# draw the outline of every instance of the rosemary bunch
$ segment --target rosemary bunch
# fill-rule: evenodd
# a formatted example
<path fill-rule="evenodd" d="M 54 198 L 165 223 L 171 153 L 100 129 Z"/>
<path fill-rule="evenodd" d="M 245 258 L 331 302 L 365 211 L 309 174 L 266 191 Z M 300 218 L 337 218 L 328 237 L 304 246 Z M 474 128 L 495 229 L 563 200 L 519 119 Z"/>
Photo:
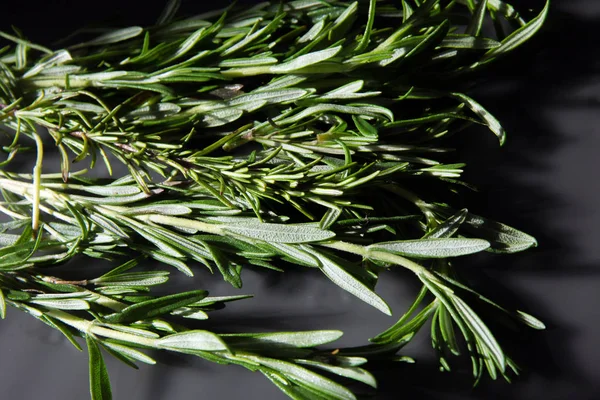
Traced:
<path fill-rule="evenodd" d="M 442 368 L 450 370 L 447 354 L 460 354 L 455 330 L 464 337 L 477 381 L 486 370 L 492 379 L 516 369 L 485 324 L 461 296 L 475 292 L 459 280 L 449 259 L 483 251 L 510 253 L 536 246 L 536 240 L 523 232 L 445 204 L 446 193 L 459 187 L 463 164 L 451 159 L 451 136 L 473 124 L 484 124 L 504 143 L 505 133 L 498 121 L 466 93 L 472 84 L 470 76 L 522 44 L 540 29 L 549 7 L 527 22 L 509 4 L 495 0 L 330 2 L 303 0 L 259 4 L 248 9 L 230 8 L 185 19 L 174 18 L 179 2 L 171 1 L 154 27 L 131 27 L 76 41 L 85 32 L 69 37 L 59 51 L 29 42 L 19 34 L 0 33 L 10 43 L 0 50 L 0 119 L 10 143 L 2 148 L 7 158 L 0 163 L 0 211 L 10 219 L 0 225 L 0 307 L 3 317 L 7 303 L 62 331 L 77 348 L 74 336 L 85 337 L 90 355 L 92 398 L 111 398 L 99 345 L 125 362 L 153 360 L 137 349 L 158 349 L 190 353 L 216 362 L 237 364 L 261 372 L 291 398 L 355 398 L 348 389 L 304 367 L 316 368 L 375 386 L 372 376 L 358 366 L 373 358 L 392 358 L 430 319 L 433 345 L 439 352 Z M 228 335 L 190 329 L 170 318 L 207 319 L 206 311 L 243 297 L 208 298 L 203 290 L 156 297 L 151 290 L 168 280 L 168 271 L 129 270 L 148 257 L 191 275 L 198 264 L 217 270 L 235 287 L 242 287 L 241 268 L 250 265 L 284 271 L 288 263 L 318 269 L 333 283 L 383 312 L 391 315 L 390 307 L 373 291 L 381 273 L 397 266 L 411 270 L 424 286 L 414 303 L 399 321 L 363 348 L 324 351 L 314 348 L 339 338 L 339 331 Z M 72 281 L 46 272 L 78 255 L 114 260 L 134 258 L 101 276 Z M 31 152 L 32 139 L 37 155 L 32 175 L 10 170 L 13 163 Z M 94 178 L 87 169 L 72 171 L 72 164 L 89 159 L 91 172 L 100 157 L 111 177 Z M 480 295 L 481 299 L 536 329 L 544 325 L 527 313 L 508 311 Z M 57 172 L 41 173 L 50 147 L 63 160 Z M 112 178 L 115 161 L 126 166 L 128 174 Z M 514 27 L 512 34 L 504 33 L 506 23 Z"/>

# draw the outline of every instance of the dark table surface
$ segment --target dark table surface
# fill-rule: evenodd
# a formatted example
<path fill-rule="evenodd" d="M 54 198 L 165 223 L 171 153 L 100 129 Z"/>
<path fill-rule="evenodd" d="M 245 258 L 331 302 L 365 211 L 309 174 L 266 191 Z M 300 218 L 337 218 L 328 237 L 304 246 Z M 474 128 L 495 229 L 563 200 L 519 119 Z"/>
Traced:
<path fill-rule="evenodd" d="M 462 136 L 460 157 L 468 162 L 467 179 L 481 187 L 481 192 L 469 199 L 471 211 L 504 221 L 539 238 L 540 248 L 513 256 L 489 256 L 466 258 L 459 264 L 479 290 L 508 306 L 524 307 L 547 323 L 546 332 L 519 330 L 501 335 L 502 342 L 523 368 L 523 374 L 511 386 L 502 382 L 485 383 L 473 391 L 464 374 L 438 373 L 426 332 L 404 350 L 419 363 L 376 372 L 381 387 L 376 399 L 412 398 L 417 399 L 600 399 L 600 184 L 598 180 L 600 140 L 600 0 L 555 0 L 545 34 L 532 45 L 541 51 L 520 53 L 520 66 L 497 70 L 490 84 L 475 94 L 506 125 L 509 135 L 506 145 L 500 150 L 491 138 L 473 131 Z M 244 271 L 244 293 L 255 293 L 254 301 L 236 303 L 212 317 L 209 328 L 217 331 L 317 329 L 340 329 L 346 332 L 341 344 L 360 344 L 394 322 L 310 271 L 282 276 L 249 270 Z M 60 334 L 12 308 L 0 326 L 0 399 L 88 399 L 87 356 L 76 351 Z M 111 358 L 106 358 L 116 399 L 141 400 L 190 399 L 284 399 L 283 395 L 261 376 L 235 366 L 218 366 L 184 357 L 157 355 L 160 364 L 134 370 Z M 2 30 L 13 24 L 23 28 L 33 39 L 42 40 L 70 32 L 83 21 L 123 26 L 152 22 L 155 9 L 150 2 L 109 0 L 100 2 L 65 1 L 31 2 L 6 2 L 0 9 L 0 23 Z M 418 286 L 408 275 L 385 275 L 377 289 L 398 314 L 407 307 Z M 218 278 L 200 272 L 195 280 L 176 278 L 174 283 L 187 288 L 210 288 L 212 295 L 238 293 Z M 531 5 L 539 7 L 540 1 L 530 1 Z"/>

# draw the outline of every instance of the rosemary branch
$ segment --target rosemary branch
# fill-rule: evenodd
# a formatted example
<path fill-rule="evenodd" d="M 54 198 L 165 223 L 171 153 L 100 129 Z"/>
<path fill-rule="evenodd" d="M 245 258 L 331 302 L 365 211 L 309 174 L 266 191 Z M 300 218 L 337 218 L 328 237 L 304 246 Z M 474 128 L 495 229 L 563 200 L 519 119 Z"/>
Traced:
<path fill-rule="evenodd" d="M 115 29 L 85 41 L 70 36 L 62 50 L 32 44 L 19 34 L 0 33 L 8 45 L 0 49 L 0 124 L 11 143 L 0 150 L 7 158 L 0 162 L 0 212 L 10 220 L 0 223 L 0 314 L 4 317 L 8 303 L 62 332 L 78 348 L 77 336 L 85 338 L 90 356 L 91 398 L 111 399 L 111 391 L 100 347 L 130 365 L 135 361 L 155 363 L 141 348 L 183 352 L 220 363 L 237 364 L 262 373 L 292 399 L 354 399 L 352 391 L 313 370 L 323 371 L 376 386 L 375 380 L 361 365 L 378 358 L 397 359 L 397 354 L 430 319 L 433 347 L 439 352 L 442 369 L 450 370 L 447 354 L 460 354 L 455 330 L 461 333 L 471 356 L 474 376 L 508 377 L 516 368 L 483 321 L 462 298 L 468 292 L 533 328 L 542 329 L 544 324 L 525 312 L 506 310 L 459 281 L 451 259 L 483 251 L 514 253 L 538 245 L 534 238 L 520 231 L 446 204 L 446 193 L 468 185 L 460 180 L 464 165 L 451 157 L 451 136 L 474 124 L 484 125 L 504 144 L 506 134 L 499 121 L 466 93 L 471 88 L 470 76 L 524 44 L 542 27 L 549 6 L 527 21 L 509 4 L 499 0 L 409 1 L 371 0 L 364 2 L 294 0 L 238 7 L 188 18 L 175 18 L 178 1 L 170 1 L 156 26 Z M 288 332 L 228 335 L 187 328 L 185 319 L 206 320 L 208 312 L 248 296 L 208 297 L 205 290 L 154 296 L 151 291 L 168 280 L 169 271 L 132 270 L 149 257 L 191 276 L 198 264 L 219 272 L 233 287 L 242 287 L 242 269 L 251 266 L 284 271 L 289 264 L 318 269 L 336 285 L 388 315 L 393 311 L 374 290 L 380 275 L 397 266 L 409 269 L 424 286 L 411 307 L 395 324 L 362 347 L 330 350 L 317 348 L 339 339 L 340 331 Z M 44 272 L 79 255 L 114 260 L 130 259 L 102 275 L 76 280 Z M 26 158 L 34 147 L 36 154 L 32 175 L 10 169 L 16 160 Z M 61 156 L 60 170 L 42 174 L 43 162 L 54 152 Z M 101 159 L 109 175 L 94 179 L 89 173 Z M 90 162 L 88 170 L 72 171 L 73 163 Z M 488 35 L 482 27 L 491 21 L 496 31 Z M 507 23 L 515 29 L 507 36 L 502 27 Z"/>

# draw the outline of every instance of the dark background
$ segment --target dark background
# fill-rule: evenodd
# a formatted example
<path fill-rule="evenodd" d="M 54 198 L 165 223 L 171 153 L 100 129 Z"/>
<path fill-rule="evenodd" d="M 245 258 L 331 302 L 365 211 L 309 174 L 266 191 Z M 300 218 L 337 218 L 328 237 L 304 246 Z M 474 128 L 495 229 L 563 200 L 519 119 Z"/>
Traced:
<path fill-rule="evenodd" d="M 493 70 L 490 83 L 473 95 L 500 119 L 509 132 L 506 145 L 500 150 L 491 135 L 472 130 L 461 136 L 460 158 L 468 162 L 467 180 L 478 185 L 481 191 L 466 200 L 470 211 L 506 222 L 539 238 L 540 248 L 513 256 L 487 256 L 463 259 L 459 265 L 476 288 L 504 305 L 529 311 L 546 322 L 548 329 L 542 332 L 521 329 L 500 331 L 499 340 L 524 371 L 512 385 L 501 382 L 486 382 L 472 391 L 469 377 L 465 373 L 439 374 L 426 331 L 404 351 L 418 360 L 416 365 L 375 366 L 381 388 L 375 399 L 413 398 L 418 399 L 600 399 L 600 264 L 600 187 L 597 176 L 600 145 L 600 32 L 600 0 L 555 0 L 544 32 L 510 61 Z M 256 299 L 235 304 L 212 316 L 207 327 L 216 331 L 318 329 L 340 329 L 346 332 L 341 345 L 360 344 L 394 322 L 340 290 L 315 273 L 287 274 L 284 279 L 248 269 L 244 273 L 244 293 L 255 293 Z M 0 399 L 87 399 L 87 356 L 76 351 L 58 333 L 11 308 L 6 321 L 0 322 Z M 217 366 L 185 357 L 157 355 L 160 364 L 135 371 L 107 357 L 115 399 L 137 400 L 202 399 L 284 399 L 283 395 L 262 377 L 235 366 Z M 137 0 L 69 1 L 4 1 L 0 11 L 0 29 L 8 32 L 11 24 L 21 28 L 31 40 L 49 43 L 84 25 L 118 26 L 151 24 L 160 12 L 163 3 Z M 378 291 L 397 313 L 406 308 L 417 287 L 408 276 L 388 274 L 378 286 Z M 195 280 L 176 279 L 178 285 L 207 288 L 216 296 L 234 292 L 219 278 L 200 273 Z M 200 2 L 186 1 L 185 11 L 193 12 L 226 5 L 227 1 Z M 541 8 L 542 1 L 515 1 L 522 10 Z"/>

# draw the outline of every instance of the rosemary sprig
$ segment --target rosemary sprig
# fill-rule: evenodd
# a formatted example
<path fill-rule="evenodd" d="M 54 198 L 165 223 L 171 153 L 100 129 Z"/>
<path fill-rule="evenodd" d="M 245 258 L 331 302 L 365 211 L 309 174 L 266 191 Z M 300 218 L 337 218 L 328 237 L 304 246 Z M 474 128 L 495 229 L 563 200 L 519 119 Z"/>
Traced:
<path fill-rule="evenodd" d="M 308 369 L 304 365 L 356 380 L 376 387 L 374 377 L 361 367 L 368 360 L 363 357 L 338 355 L 315 347 L 335 341 L 343 334 L 339 331 L 316 331 L 218 335 L 205 330 L 191 330 L 161 318 L 169 315 L 198 320 L 206 320 L 210 311 L 223 307 L 226 302 L 244 299 L 249 296 L 207 297 L 208 291 L 198 290 L 159 297 L 151 296 L 146 292 L 150 286 L 160 284 L 167 279 L 168 271 L 126 272 L 136 266 L 136 260 L 132 260 L 97 278 L 85 281 L 65 281 L 51 276 L 21 272 L 2 275 L 2 310 L 8 304 L 29 314 L 61 332 L 79 350 L 83 350 L 75 338 L 79 336 L 85 337 L 90 359 L 90 379 L 91 397 L 95 399 L 111 398 L 110 385 L 100 348 L 136 369 L 136 362 L 155 364 L 155 360 L 142 350 L 158 350 L 185 353 L 223 364 L 237 364 L 254 371 L 259 371 L 270 379 L 286 385 L 287 393 L 304 392 L 341 399 L 351 399 L 355 396 L 343 386 Z M 82 316 L 81 311 L 88 313 Z"/>
<path fill-rule="evenodd" d="M 332 5 L 322 2 L 292 2 L 282 7 L 264 4 L 211 22 L 200 17 L 163 24 L 145 30 L 139 27 L 128 28 L 49 54 L 25 64 L 20 63 L 28 52 L 39 48 L 6 35 L 19 43 L 12 55 L 4 55 L 1 83 L 5 108 L 0 119 L 18 133 L 33 135 L 35 125 L 46 126 L 61 149 L 64 178 L 68 176 L 67 148 L 76 154 L 77 163 L 91 154 L 93 165 L 99 153 L 112 171 L 106 151 L 125 163 L 144 188 L 144 171 L 152 170 L 167 177 L 174 169 L 185 176 L 196 158 L 181 160 L 181 155 L 208 155 L 222 145 L 229 149 L 249 140 L 268 146 L 281 145 L 297 152 L 315 151 L 342 155 L 347 150 L 384 158 L 418 160 L 411 154 L 422 149 L 412 147 L 464 128 L 461 123 L 482 120 L 504 141 L 504 132 L 494 118 L 466 95 L 440 89 L 440 82 L 475 69 L 519 45 L 537 30 L 545 14 L 525 24 L 510 7 L 500 2 L 488 2 L 489 11 L 496 19 L 500 15 L 523 26 L 501 42 L 480 36 L 453 34 L 460 26 L 457 13 L 469 10 L 454 1 L 444 8 L 440 1 L 428 1 L 415 11 L 405 2 L 402 10 L 395 11 L 385 2 L 371 4 L 368 19 L 381 14 L 386 26 L 376 30 L 352 22 L 360 17 L 357 3 Z M 182 147 L 202 129 L 201 140 L 219 133 L 210 128 L 225 127 L 237 122 L 228 141 L 213 143 L 199 152 L 186 154 Z M 471 18 L 470 25 L 480 26 L 486 14 L 479 12 Z M 400 102 L 399 113 L 393 113 L 385 106 Z M 362 37 L 358 46 L 342 37 Z M 457 104 L 434 101 L 440 98 L 454 98 Z M 263 76 L 276 76 L 266 85 Z M 242 120 L 252 121 L 248 126 L 238 123 Z M 404 136 L 401 147 L 396 135 Z M 355 115 L 349 129 L 347 119 Z M 394 31 L 387 26 L 401 26 Z"/>
<path fill-rule="evenodd" d="M 298 0 L 234 8 L 184 19 L 173 18 L 179 2 L 171 0 L 156 26 L 124 28 L 76 43 L 70 37 L 64 49 L 54 50 L 31 43 L 19 35 L 0 33 L 10 44 L 0 52 L 0 120 L 11 143 L 1 149 L 8 156 L 0 165 L 0 211 L 11 220 L 0 224 L 0 309 L 4 317 L 7 303 L 62 331 L 77 348 L 76 336 L 85 337 L 90 357 L 92 398 L 112 398 L 99 347 L 127 362 L 154 362 L 138 348 L 185 352 L 219 363 L 237 364 L 262 373 L 293 399 L 354 399 L 350 390 L 310 370 L 316 369 L 375 385 L 372 375 L 359 367 L 369 359 L 392 358 L 430 318 L 433 346 L 439 351 L 442 368 L 450 370 L 447 354 L 460 354 L 455 329 L 464 337 L 477 381 L 486 370 L 493 379 L 516 369 L 483 321 L 460 295 L 469 292 L 536 329 L 544 325 L 529 314 L 505 310 L 459 281 L 448 259 L 482 251 L 512 253 L 538 245 L 532 236 L 448 205 L 421 190 L 422 186 L 440 183 L 455 191 L 464 165 L 449 157 L 449 137 L 474 123 L 486 125 L 503 144 L 506 135 L 500 123 L 468 94 L 470 74 L 517 48 L 540 29 L 549 7 L 527 22 L 508 4 L 499 0 L 413 1 L 394 2 L 370 0 L 368 4 Z M 242 267 L 251 265 L 280 270 L 291 264 L 320 269 L 329 280 L 386 314 L 392 311 L 374 289 L 380 274 L 398 265 L 412 271 L 424 286 L 408 313 L 366 347 L 318 351 L 315 347 L 338 339 L 339 331 L 227 335 L 189 329 L 170 318 L 206 319 L 207 312 L 234 298 L 207 298 L 204 290 L 155 297 L 150 290 L 168 281 L 168 271 L 130 271 L 142 258 L 152 258 L 191 276 L 198 263 L 219 271 L 234 287 L 242 287 Z M 115 260 L 133 255 L 134 259 L 101 276 L 72 281 L 43 272 L 78 255 Z M 115 159 L 127 167 L 128 173 L 118 179 L 93 178 L 84 170 L 74 172 L 71 165 L 89 158 L 91 171 L 100 157 L 111 176 Z M 31 138 L 37 154 L 33 175 L 8 170 L 14 161 L 31 151 Z M 55 149 L 62 159 L 59 172 L 42 174 L 43 160 Z M 495 35 L 484 35 L 484 21 L 494 22 Z M 44 142 L 39 126 L 46 129 L 54 145 Z M 510 35 L 503 34 L 505 21 L 515 28 Z"/>

